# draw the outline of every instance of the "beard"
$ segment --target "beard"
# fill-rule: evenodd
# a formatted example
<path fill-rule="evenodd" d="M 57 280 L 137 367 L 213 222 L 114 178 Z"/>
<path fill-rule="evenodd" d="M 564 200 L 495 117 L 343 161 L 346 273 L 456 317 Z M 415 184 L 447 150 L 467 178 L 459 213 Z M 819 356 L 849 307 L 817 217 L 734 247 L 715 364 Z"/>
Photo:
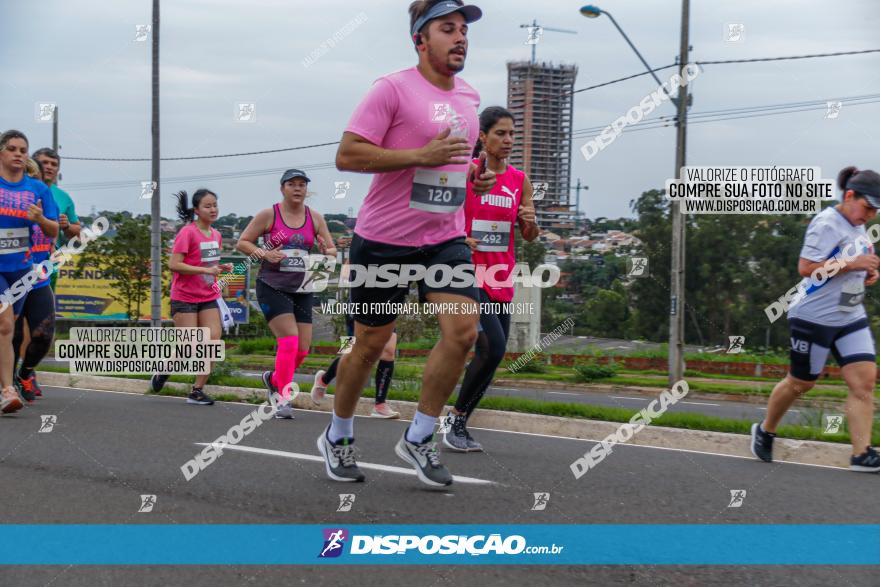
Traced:
<path fill-rule="evenodd" d="M 452 55 L 448 53 L 442 57 L 433 51 L 429 45 L 428 50 L 428 60 L 432 67 L 437 71 L 443 73 L 457 73 L 463 70 L 464 66 L 464 57 L 462 60 L 461 64 L 455 63 L 452 60 Z"/>
<path fill-rule="evenodd" d="M 464 69 L 464 59 L 460 64 L 454 63 L 449 59 L 446 64 L 449 71 L 457 73 Z"/>

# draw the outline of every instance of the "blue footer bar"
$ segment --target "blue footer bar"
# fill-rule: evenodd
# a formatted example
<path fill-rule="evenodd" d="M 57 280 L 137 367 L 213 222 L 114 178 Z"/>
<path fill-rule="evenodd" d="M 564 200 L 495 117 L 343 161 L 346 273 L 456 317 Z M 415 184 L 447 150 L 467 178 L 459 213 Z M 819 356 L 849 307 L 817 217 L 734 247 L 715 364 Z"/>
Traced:
<path fill-rule="evenodd" d="M 11 547 L 0 550 L 0 564 L 150 565 L 379 564 L 556 564 L 669 565 L 880 565 L 880 525 L 336 525 L 134 525 L 0 525 L 0 542 Z M 32 548 L 16 548 L 12 545 L 36 545 Z"/>

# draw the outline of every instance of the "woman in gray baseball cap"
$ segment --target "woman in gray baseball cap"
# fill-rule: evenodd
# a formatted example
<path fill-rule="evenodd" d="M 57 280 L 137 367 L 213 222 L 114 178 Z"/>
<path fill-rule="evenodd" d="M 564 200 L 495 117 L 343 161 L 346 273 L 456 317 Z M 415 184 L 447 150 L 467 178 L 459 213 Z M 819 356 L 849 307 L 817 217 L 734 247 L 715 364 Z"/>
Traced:
<path fill-rule="evenodd" d="M 825 366 L 829 353 L 833 355 L 849 388 L 846 410 L 846 418 L 852 444 L 851 471 L 880 473 L 880 454 L 871 447 L 873 416 L 873 399 L 877 372 L 875 344 L 863 302 L 866 286 L 873 286 L 880 278 L 880 259 L 875 253 L 874 243 L 880 233 L 865 230 L 865 225 L 875 217 L 880 206 L 880 175 L 873 171 L 847 167 L 839 173 L 837 183 L 842 192 L 841 203 L 826 208 L 812 219 L 807 229 L 798 265 L 799 274 L 804 278 L 790 304 L 789 317 L 791 347 L 789 374 L 772 389 L 764 422 L 752 424 L 751 452 L 759 459 L 770 463 L 777 426 L 794 402 L 812 389 Z"/>
<path fill-rule="evenodd" d="M 310 253 L 316 246 L 322 254 L 335 257 L 336 250 L 326 222 L 322 215 L 304 204 L 310 179 L 300 169 L 288 169 L 281 178 L 282 201 L 257 213 L 243 232 L 235 248 L 244 254 L 261 259 L 261 265 L 256 284 L 257 297 L 270 329 L 277 339 L 277 347 L 274 371 L 266 371 L 262 378 L 272 405 L 276 407 L 275 418 L 293 419 L 293 390 L 297 389 L 294 379 L 295 370 L 305 359 L 311 346 L 313 291 L 309 278 L 312 258 Z M 263 248 L 257 246 L 259 237 L 263 237 Z"/>

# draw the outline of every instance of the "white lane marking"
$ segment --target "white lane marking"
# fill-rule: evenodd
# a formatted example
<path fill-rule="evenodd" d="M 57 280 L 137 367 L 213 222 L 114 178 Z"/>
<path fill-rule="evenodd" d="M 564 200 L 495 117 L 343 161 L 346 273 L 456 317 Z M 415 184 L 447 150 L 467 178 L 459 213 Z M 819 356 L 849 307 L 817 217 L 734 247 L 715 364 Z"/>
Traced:
<path fill-rule="evenodd" d="M 148 394 L 145 392 L 130 392 L 110 390 L 102 390 L 90 388 L 86 388 L 47 384 L 43 384 L 46 388 L 68 389 L 82 391 L 90 391 L 123 395 L 146 396 L 158 398 L 181 399 L 186 399 L 182 396 L 173 396 L 154 394 Z M 147 383 L 149 381 L 143 380 Z"/>
<path fill-rule="evenodd" d="M 720 406 L 721 404 L 716 403 L 698 402 L 686 401 L 682 401 L 679 403 L 695 405 L 716 406 Z"/>
<path fill-rule="evenodd" d="M 650 398 L 639 398 L 623 396 L 610 396 L 611 398 L 616 399 L 634 400 L 637 401 L 650 401 Z"/>
<path fill-rule="evenodd" d="M 584 394 L 572 392 L 558 392 L 550 391 L 552 392 L 547 392 L 547 394 L 564 395 L 574 396 L 579 395 L 584 395 Z"/>
<path fill-rule="evenodd" d="M 575 438 L 548 434 L 514 431 L 470 426 L 472 429 L 493 432 L 523 435 L 570 441 L 600 443 L 602 440 Z M 669 447 L 646 445 L 623 444 L 617 446 L 622 446 L 673 451 L 750 460 L 755 460 L 753 456 L 744 456 Z M 836 470 L 849 472 L 849 467 L 843 467 L 778 460 L 774 463 L 780 463 Z M 129 395 L 145 396 L 146 394 L 131 392 L 121 392 L 83 388 L 76 388 L 67 386 L 47 385 L 47 388 L 58 388 L 91 391 Z M 239 402 L 221 402 L 246 407 L 254 407 L 250 404 L 243 404 Z M 171 399 L 184 399 L 172 396 L 159 396 L 153 395 L 147 397 L 167 397 Z M 311 413 L 317 413 L 313 410 L 296 410 Z M 409 422 L 411 421 L 401 418 L 396 422 Z M 368 416 L 359 416 L 355 416 L 376 420 Z M 748 439 L 748 435 L 742 435 L 744 439 Z"/>
<path fill-rule="evenodd" d="M 703 451 L 670 447 L 665 447 L 649 445 L 623 443 L 614 446 L 654 449 L 724 457 L 756 461 L 755 457 L 751 456 L 733 455 L 708 451 Z M 599 444 L 602 440 L 566 437 L 555 435 L 536 433 L 502 430 L 469 426 L 469 429 L 540 437 L 581 442 L 589 442 Z M 830 469 L 850 472 L 848 467 L 822 465 L 818 464 L 804 463 L 774 459 L 773 463 L 781 463 Z M 748 436 L 742 435 L 747 440 Z"/>
<path fill-rule="evenodd" d="M 144 392 L 131 392 L 108 390 L 104 390 L 89 388 L 84 388 L 46 384 L 47 388 L 67 389 L 79 391 L 88 391 L 113 394 L 137 396 L 151 399 L 186 400 L 186 396 L 163 395 Z M 221 404 L 232 407 L 236 407 L 247 408 L 252 410 L 267 402 L 264 401 L 260 404 L 254 404 L 243 401 L 237 401 L 215 400 L 215 404 Z M 330 414 L 319 410 L 301 408 L 294 408 L 294 411 L 306 413 L 321 413 Z M 364 418 L 368 420 L 374 421 L 377 420 L 368 414 L 364 415 L 355 414 L 355 418 Z M 325 400 L 329 399 L 332 405 L 333 394 L 326 394 Z M 400 419 L 396 419 L 397 422 L 409 422 L 412 420 Z M 257 391 L 262 391 L 262 389 L 253 388 Z"/>
<path fill-rule="evenodd" d="M 291 452 L 240 445 L 225 445 L 222 450 L 236 450 L 245 452 L 269 455 L 309 461 L 314 462 L 323 463 L 323 457 L 309 454 Z M 416 476 L 416 472 L 411 468 L 405 468 L 372 463 L 358 462 L 358 466 L 363 469 Z M 476 478 L 453 475 L 454 482 L 481 485 L 494 485 L 496 482 Z M 211 443 L 194 443 L 200 446 L 209 446 Z"/>

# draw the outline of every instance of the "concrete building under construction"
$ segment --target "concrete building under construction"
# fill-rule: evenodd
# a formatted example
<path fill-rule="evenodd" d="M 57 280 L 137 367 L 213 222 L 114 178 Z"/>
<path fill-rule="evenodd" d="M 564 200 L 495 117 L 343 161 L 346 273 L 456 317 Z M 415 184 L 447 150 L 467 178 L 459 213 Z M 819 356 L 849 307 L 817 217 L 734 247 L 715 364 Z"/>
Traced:
<path fill-rule="evenodd" d="M 575 216 L 571 196 L 571 165 L 574 86 L 578 68 L 574 65 L 556 65 L 545 62 L 508 62 L 508 108 L 515 117 L 516 142 L 510 157 L 510 163 L 526 172 L 533 184 L 545 181 L 547 188 L 543 198 L 535 202 L 537 221 L 541 227 L 553 231 L 575 229 Z"/>

